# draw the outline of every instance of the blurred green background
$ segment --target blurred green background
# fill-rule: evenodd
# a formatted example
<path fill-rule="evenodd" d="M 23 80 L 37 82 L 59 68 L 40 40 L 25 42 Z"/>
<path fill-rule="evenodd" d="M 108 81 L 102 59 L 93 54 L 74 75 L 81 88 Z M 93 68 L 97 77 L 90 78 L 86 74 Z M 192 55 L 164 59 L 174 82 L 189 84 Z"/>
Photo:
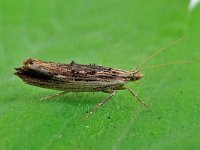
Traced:
<path fill-rule="evenodd" d="M 33 149 L 41 150 L 46 149 L 111 149 L 115 150 L 130 149 L 144 150 L 171 149 L 200 149 L 200 108 L 200 71 L 199 67 L 200 55 L 200 4 L 192 11 L 188 10 L 189 0 L 156 0 L 152 1 L 144 0 L 103 0 L 99 1 L 79 0 L 36 0 L 32 1 L 26 0 L 0 0 L 0 126 L 0 150 Z M 42 102 L 41 98 L 59 92 L 25 85 L 22 81 L 13 75 L 14 67 L 19 67 L 25 58 L 34 58 L 49 61 L 68 63 L 72 60 L 78 63 L 87 64 L 91 63 L 129 70 L 137 66 L 142 60 L 168 43 L 181 37 L 185 38 L 180 42 L 169 48 L 144 65 L 148 66 L 180 60 L 196 62 L 191 64 L 175 65 L 163 68 L 144 71 L 145 78 L 141 80 L 141 86 L 131 82 L 127 86 L 134 90 L 145 102 L 150 104 L 153 108 L 152 112 L 145 109 L 134 99 L 128 91 L 120 91 L 115 97 L 88 119 L 81 123 L 80 118 L 89 110 L 105 98 L 108 94 L 100 93 L 82 93 L 76 94 L 72 93 L 55 100 Z"/>

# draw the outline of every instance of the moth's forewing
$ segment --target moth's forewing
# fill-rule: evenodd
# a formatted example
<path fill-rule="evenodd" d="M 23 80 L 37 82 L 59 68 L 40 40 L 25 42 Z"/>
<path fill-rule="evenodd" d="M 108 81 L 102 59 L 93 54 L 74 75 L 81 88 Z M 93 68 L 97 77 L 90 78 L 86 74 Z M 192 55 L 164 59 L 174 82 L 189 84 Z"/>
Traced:
<path fill-rule="evenodd" d="M 40 87 L 59 90 L 63 91 L 76 92 L 93 92 L 97 91 L 118 90 L 123 89 L 124 83 L 130 80 L 130 72 L 122 70 L 105 67 L 101 66 L 93 65 L 85 65 L 77 64 L 73 62 L 71 64 L 67 64 L 48 62 L 32 59 L 27 59 L 22 67 L 15 69 L 17 70 L 15 74 L 28 84 Z"/>

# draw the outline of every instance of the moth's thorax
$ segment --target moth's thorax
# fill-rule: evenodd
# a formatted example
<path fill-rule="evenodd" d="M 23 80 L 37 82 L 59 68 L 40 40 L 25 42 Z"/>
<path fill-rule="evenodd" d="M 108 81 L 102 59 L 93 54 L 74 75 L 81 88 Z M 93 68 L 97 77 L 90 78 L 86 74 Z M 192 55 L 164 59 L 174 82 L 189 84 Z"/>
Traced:
<path fill-rule="evenodd" d="M 130 73 L 130 81 L 134 81 L 139 80 L 143 77 L 145 76 L 140 72 L 136 70 L 132 71 L 130 71 L 129 75 Z"/>

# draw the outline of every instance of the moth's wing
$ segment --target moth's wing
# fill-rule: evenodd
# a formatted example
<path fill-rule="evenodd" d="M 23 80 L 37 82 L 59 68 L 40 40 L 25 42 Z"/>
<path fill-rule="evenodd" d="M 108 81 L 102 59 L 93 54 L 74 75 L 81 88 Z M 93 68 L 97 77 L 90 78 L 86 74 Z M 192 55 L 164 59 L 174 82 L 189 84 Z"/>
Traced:
<path fill-rule="evenodd" d="M 27 76 L 25 77 L 34 78 L 45 79 L 49 79 L 53 78 L 52 74 L 51 74 L 48 72 L 44 70 L 39 70 L 28 68 L 23 67 L 19 68 L 15 68 L 16 70 L 16 72 L 14 74 L 20 77 Z"/>
<path fill-rule="evenodd" d="M 23 80 L 27 83 L 33 85 L 41 87 L 46 88 L 68 91 L 93 91 L 97 90 L 102 91 L 106 89 L 115 89 L 121 87 L 126 80 L 127 78 L 127 72 L 122 70 L 114 69 L 109 68 L 100 66 L 92 65 L 83 65 L 74 63 L 68 64 L 57 63 L 40 61 L 41 60 L 27 59 L 29 60 L 25 61 L 23 66 L 19 68 L 15 69 L 17 70 L 15 74 L 17 75 Z"/>

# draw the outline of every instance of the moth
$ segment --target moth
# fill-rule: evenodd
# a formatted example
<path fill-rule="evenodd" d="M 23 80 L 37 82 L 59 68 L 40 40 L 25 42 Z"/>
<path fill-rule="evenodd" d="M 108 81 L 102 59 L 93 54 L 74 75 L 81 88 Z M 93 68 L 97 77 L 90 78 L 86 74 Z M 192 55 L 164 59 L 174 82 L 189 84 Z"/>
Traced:
<path fill-rule="evenodd" d="M 96 110 L 105 103 L 112 97 L 116 94 L 118 90 L 129 90 L 133 96 L 135 96 L 141 103 L 147 107 L 150 107 L 144 103 L 135 93 L 127 87 L 125 87 L 125 84 L 130 81 L 135 81 L 140 80 L 144 75 L 139 71 L 134 70 L 128 71 L 108 67 L 100 66 L 93 64 L 88 65 L 78 64 L 73 61 L 69 64 L 49 62 L 33 59 L 30 58 L 24 61 L 23 66 L 16 69 L 15 75 L 21 78 L 27 84 L 44 88 L 62 91 L 64 91 L 56 95 L 44 98 L 45 99 L 51 98 L 71 92 L 101 92 L 110 93 L 109 97 L 96 106 L 95 109 L 90 112 L 90 114 Z"/>
<path fill-rule="evenodd" d="M 170 65 L 176 63 L 184 63 L 182 62 L 174 62 L 167 64 L 163 64 L 139 69 L 129 70 L 129 71 L 107 67 L 97 65 L 93 64 L 86 65 L 82 64 L 78 64 L 73 61 L 68 64 L 62 63 L 48 62 L 31 58 L 24 61 L 22 67 L 15 68 L 16 72 L 14 74 L 23 80 L 27 84 L 43 88 L 51 89 L 55 90 L 62 91 L 62 92 L 56 95 L 50 96 L 43 99 L 52 98 L 63 95 L 70 92 L 100 92 L 109 93 L 109 96 L 100 103 L 92 110 L 88 113 L 87 117 L 94 112 L 100 107 L 110 100 L 119 90 L 127 90 L 143 105 L 148 108 L 150 108 L 150 106 L 144 103 L 138 95 L 134 91 L 129 88 L 125 86 L 127 82 L 134 82 L 140 80 L 145 76 L 140 71 L 147 68 L 160 67 L 158 66 Z M 158 51 L 146 59 L 145 62 L 160 52 L 165 49 L 165 48 Z"/>

